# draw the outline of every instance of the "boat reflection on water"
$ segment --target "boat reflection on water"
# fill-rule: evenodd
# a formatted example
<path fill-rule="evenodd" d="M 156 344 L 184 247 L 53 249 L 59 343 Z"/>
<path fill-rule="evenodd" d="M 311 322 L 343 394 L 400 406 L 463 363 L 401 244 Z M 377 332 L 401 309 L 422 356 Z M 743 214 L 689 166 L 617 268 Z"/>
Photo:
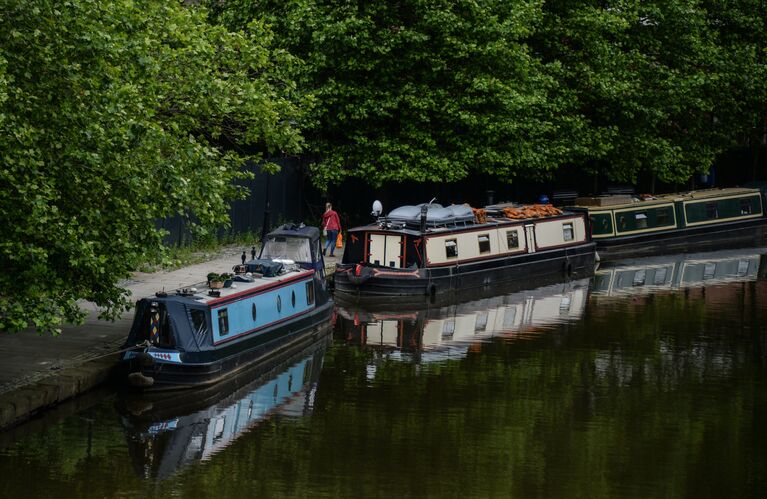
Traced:
<path fill-rule="evenodd" d="M 673 255 L 616 261 L 605 267 L 601 267 L 595 272 L 594 281 L 591 292 L 594 296 L 616 296 L 657 292 L 666 289 L 674 289 L 721 284 L 738 281 L 754 281 L 767 270 L 765 249 L 752 250 L 731 250 L 705 253 Z"/>
<path fill-rule="evenodd" d="M 465 357 L 472 345 L 500 336 L 507 338 L 537 335 L 545 326 L 575 320 L 582 316 L 587 298 L 589 278 L 562 283 L 546 285 L 529 290 L 520 290 L 496 296 L 486 297 L 465 293 L 461 297 L 464 301 L 403 311 L 401 305 L 386 306 L 384 302 L 374 308 L 345 304 L 337 304 L 337 318 L 336 331 L 347 343 L 374 348 L 386 354 L 388 358 L 426 362 L 433 362 Z"/>
<path fill-rule="evenodd" d="M 260 422 L 277 415 L 300 417 L 311 413 L 325 351 L 332 340 L 331 330 L 327 328 L 311 345 L 274 356 L 274 360 L 235 377 L 231 381 L 217 384 L 202 390 L 148 394 L 122 393 L 117 404 L 126 434 L 129 451 L 136 472 L 146 478 L 166 478 L 188 464 L 208 459 Z"/>

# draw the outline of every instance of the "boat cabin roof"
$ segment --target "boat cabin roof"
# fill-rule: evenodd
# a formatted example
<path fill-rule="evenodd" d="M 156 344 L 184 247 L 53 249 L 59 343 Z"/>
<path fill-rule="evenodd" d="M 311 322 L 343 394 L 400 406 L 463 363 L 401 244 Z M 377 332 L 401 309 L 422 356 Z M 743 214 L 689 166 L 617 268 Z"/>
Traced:
<path fill-rule="evenodd" d="M 679 201 L 685 201 L 747 195 L 758 195 L 762 192 L 758 189 L 734 187 L 736 188 L 708 189 L 678 193 L 664 194 L 647 197 L 643 199 L 634 195 L 612 195 L 582 198 L 577 198 L 575 202 L 574 206 L 581 208 L 587 208 L 593 211 L 618 209 L 669 203 Z"/>
<path fill-rule="evenodd" d="M 539 212 L 538 216 L 524 216 L 527 211 L 536 212 L 539 208 L 551 205 L 524 205 L 510 202 L 490 205 L 476 211 L 483 213 L 484 222 L 478 223 L 473 209 L 467 205 L 452 205 L 445 207 L 435 203 L 412 206 L 404 206 L 394 209 L 386 216 L 379 217 L 375 223 L 350 229 L 349 232 L 378 231 L 396 232 L 405 234 L 418 235 L 425 233 L 435 233 L 473 228 L 490 227 L 502 224 L 517 223 L 571 216 L 581 216 L 577 213 L 564 210 L 556 210 L 557 214 Z M 516 210 L 522 215 L 516 219 L 505 216 L 504 209 Z M 421 232 L 421 207 L 426 207 L 425 231 Z"/>
<path fill-rule="evenodd" d="M 210 289 L 206 281 L 195 285 L 178 289 L 170 292 L 158 293 L 154 296 L 145 298 L 148 300 L 171 301 L 188 305 L 214 305 L 218 302 L 227 301 L 241 295 L 248 295 L 257 290 L 261 289 L 265 290 L 277 286 L 281 283 L 311 276 L 315 271 L 301 268 L 294 264 L 286 264 L 287 270 L 274 277 L 260 277 L 254 278 L 253 282 L 246 282 L 234 281 L 231 287 L 217 289 L 219 296 L 213 296 L 209 294 Z"/>

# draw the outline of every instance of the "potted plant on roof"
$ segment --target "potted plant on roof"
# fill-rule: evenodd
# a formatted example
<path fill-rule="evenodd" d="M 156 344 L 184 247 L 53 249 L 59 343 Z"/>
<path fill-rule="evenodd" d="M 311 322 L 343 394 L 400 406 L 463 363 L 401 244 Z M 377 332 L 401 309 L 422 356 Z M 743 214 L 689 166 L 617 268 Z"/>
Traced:
<path fill-rule="evenodd" d="M 207 275 L 208 285 L 211 289 L 219 289 L 224 287 L 225 280 L 221 274 L 215 273 L 210 273 Z"/>

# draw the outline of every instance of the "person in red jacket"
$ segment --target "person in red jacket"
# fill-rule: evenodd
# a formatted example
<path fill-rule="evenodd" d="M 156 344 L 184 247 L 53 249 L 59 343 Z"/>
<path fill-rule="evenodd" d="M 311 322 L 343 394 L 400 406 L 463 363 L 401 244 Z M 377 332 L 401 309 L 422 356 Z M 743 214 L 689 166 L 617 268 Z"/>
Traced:
<path fill-rule="evenodd" d="M 326 256 L 328 248 L 330 248 L 330 257 L 334 256 L 334 252 L 337 236 L 341 228 L 338 213 L 332 209 L 332 204 L 329 202 L 326 203 L 326 210 L 323 215 L 322 220 L 322 227 L 327 233 L 325 247 L 322 254 Z"/>

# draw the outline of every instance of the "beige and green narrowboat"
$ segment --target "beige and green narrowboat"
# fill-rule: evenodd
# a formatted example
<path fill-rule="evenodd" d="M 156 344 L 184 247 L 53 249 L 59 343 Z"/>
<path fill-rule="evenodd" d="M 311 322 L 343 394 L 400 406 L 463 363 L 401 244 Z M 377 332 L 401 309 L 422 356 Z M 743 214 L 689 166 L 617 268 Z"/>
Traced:
<path fill-rule="evenodd" d="M 699 190 L 683 193 L 639 197 L 622 195 L 578 198 L 571 210 L 587 212 L 592 240 L 596 243 L 599 260 L 606 260 L 655 255 L 763 245 L 767 243 L 767 218 L 765 214 L 765 194 L 761 189 L 741 188 Z"/>

